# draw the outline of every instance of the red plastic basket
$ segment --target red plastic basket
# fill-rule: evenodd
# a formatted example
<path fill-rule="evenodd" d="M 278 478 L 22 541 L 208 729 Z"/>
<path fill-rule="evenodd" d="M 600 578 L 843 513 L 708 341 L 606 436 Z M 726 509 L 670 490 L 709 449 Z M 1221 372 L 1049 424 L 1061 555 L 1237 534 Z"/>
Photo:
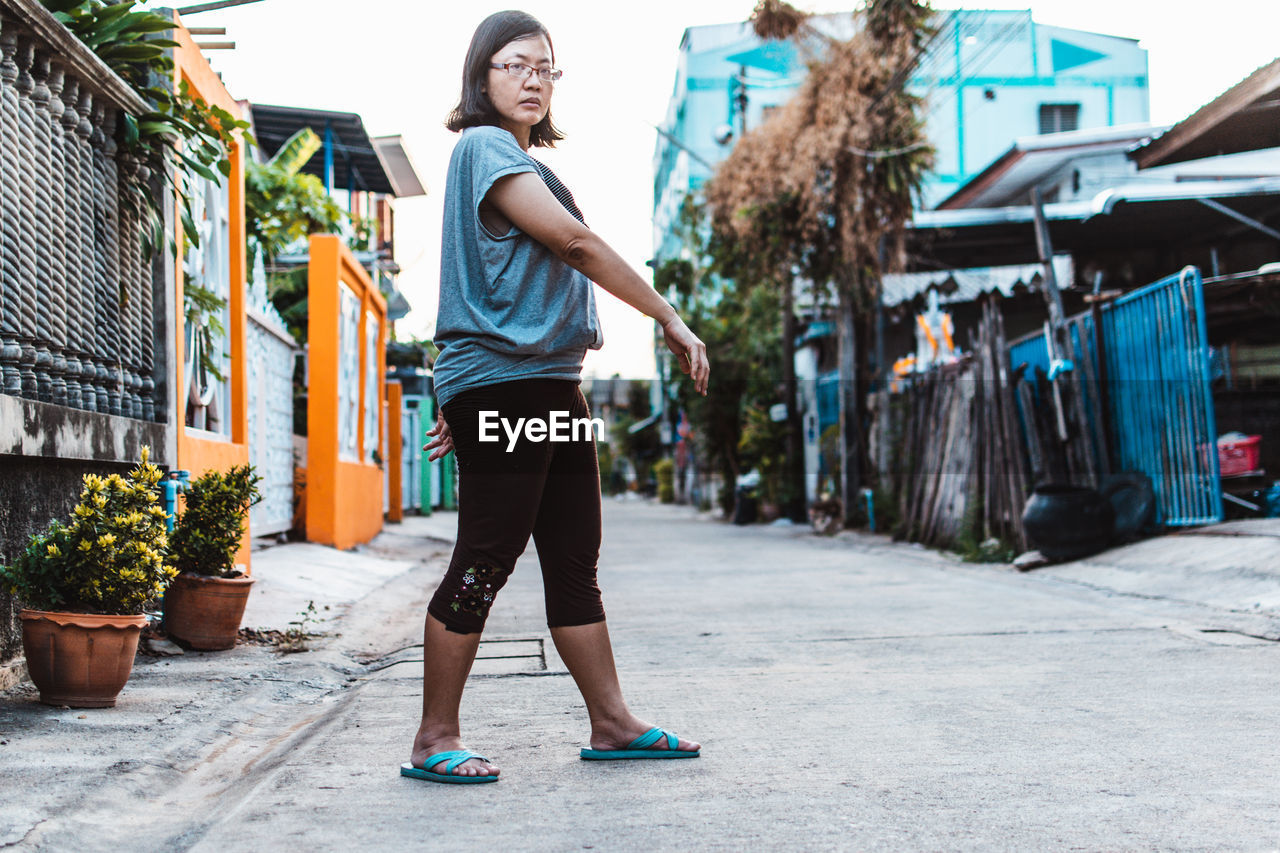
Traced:
<path fill-rule="evenodd" d="M 1220 469 L 1220 474 L 1224 477 L 1235 476 L 1258 470 L 1260 453 L 1260 435 L 1253 435 L 1234 442 L 1227 442 L 1219 441 L 1217 445 Z"/>

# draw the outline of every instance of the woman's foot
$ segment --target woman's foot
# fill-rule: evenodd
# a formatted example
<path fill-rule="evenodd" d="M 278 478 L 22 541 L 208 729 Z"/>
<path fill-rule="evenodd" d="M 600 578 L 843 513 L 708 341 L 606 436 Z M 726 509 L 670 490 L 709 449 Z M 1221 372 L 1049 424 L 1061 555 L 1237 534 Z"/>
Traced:
<path fill-rule="evenodd" d="M 430 739 L 420 735 L 415 740 L 411 756 L 411 766 L 443 775 L 446 771 L 447 760 L 438 762 L 430 767 L 422 764 L 434 754 L 465 748 L 458 737 L 446 737 Z M 477 757 L 467 760 L 453 769 L 451 775 L 460 776 L 500 776 L 500 768 Z"/>
<path fill-rule="evenodd" d="M 626 749 L 634 740 L 652 729 L 652 725 L 632 715 L 621 719 L 593 721 L 590 745 L 592 749 L 606 751 Z M 677 750 L 693 752 L 700 749 L 699 743 L 680 738 L 677 746 Z M 648 749 L 663 750 L 668 748 L 667 738 L 661 737 Z"/>

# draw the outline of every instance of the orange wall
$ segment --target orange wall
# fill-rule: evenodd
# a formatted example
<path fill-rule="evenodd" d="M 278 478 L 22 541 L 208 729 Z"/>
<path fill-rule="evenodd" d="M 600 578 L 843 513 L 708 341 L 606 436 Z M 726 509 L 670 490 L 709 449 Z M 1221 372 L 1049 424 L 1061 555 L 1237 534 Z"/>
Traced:
<path fill-rule="evenodd" d="M 224 470 L 249 463 L 247 378 L 245 351 L 247 330 L 246 303 L 246 224 L 244 202 L 244 144 L 238 140 L 231 153 L 231 173 L 228 179 L 230 212 L 229 259 L 230 288 L 229 309 L 229 329 L 231 348 L 229 371 L 231 407 L 230 418 L 231 440 L 210 439 L 181 426 L 177 444 L 177 468 L 189 470 L 192 479 L 209 470 Z M 238 119 L 242 117 L 240 107 L 227 91 L 183 26 L 175 28 L 175 39 L 182 45 L 174 50 L 174 86 L 185 80 L 193 93 L 207 102 L 221 107 Z M 182 407 L 185 396 L 183 291 L 184 275 L 181 263 L 175 265 L 175 316 L 176 344 L 174 374 L 178 411 L 171 413 L 175 424 L 183 424 L 186 417 Z M 250 567 L 250 532 L 246 518 L 246 532 L 236 561 Z M 176 237 L 178 258 L 185 253 L 183 230 L 178 226 Z"/>
<path fill-rule="evenodd" d="M 385 352 L 387 328 L 385 300 L 338 235 L 311 235 L 309 247 L 308 295 L 308 431 L 306 489 L 306 527 L 308 540 L 345 549 L 370 540 L 382 528 L 383 470 L 373 463 L 366 462 L 363 413 L 366 405 L 373 405 L 378 413 L 378 452 L 385 465 L 387 450 L 382 440 L 382 420 L 385 416 Z M 340 283 L 345 283 L 361 301 L 359 381 L 357 419 L 357 449 L 359 462 L 339 459 L 339 373 Z M 366 388 L 366 359 L 364 316 L 364 310 L 373 310 L 380 320 L 379 327 L 377 378 L 374 389 Z"/>

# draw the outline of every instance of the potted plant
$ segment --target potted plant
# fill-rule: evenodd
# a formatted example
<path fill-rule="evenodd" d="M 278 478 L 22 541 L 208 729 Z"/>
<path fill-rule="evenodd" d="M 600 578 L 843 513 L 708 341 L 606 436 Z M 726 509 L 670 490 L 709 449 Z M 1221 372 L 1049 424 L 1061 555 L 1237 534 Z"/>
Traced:
<path fill-rule="evenodd" d="M 224 474 L 211 470 L 188 484 L 185 493 L 185 509 L 176 519 L 170 546 L 173 563 L 179 574 L 166 590 L 164 600 L 164 627 L 168 636 L 192 648 L 202 650 L 220 650 L 234 647 L 253 579 L 234 561 L 246 528 L 245 521 L 249 507 L 261 500 L 257 485 L 261 481 L 250 464 L 231 468 Z"/>
<path fill-rule="evenodd" d="M 30 677 L 40 692 L 41 703 L 82 708 L 113 706 L 130 674 L 141 630 L 148 622 L 142 612 L 145 604 L 158 596 L 175 573 L 167 558 L 166 516 L 155 491 L 163 473 L 149 462 L 149 448 L 143 448 L 141 464 L 126 476 L 86 475 L 79 501 L 67 525 L 57 521 L 31 539 L 26 550 L 10 566 L 0 567 L 0 579 L 27 608 L 20 611 L 24 649 Z"/>

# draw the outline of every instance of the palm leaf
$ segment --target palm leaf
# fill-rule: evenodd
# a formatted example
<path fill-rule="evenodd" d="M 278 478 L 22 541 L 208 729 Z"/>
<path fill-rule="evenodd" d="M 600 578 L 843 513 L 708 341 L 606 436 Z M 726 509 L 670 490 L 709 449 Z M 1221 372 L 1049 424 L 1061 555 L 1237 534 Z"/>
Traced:
<path fill-rule="evenodd" d="M 316 152 L 322 147 L 322 142 L 318 135 L 309 127 L 304 127 L 292 135 L 270 159 L 267 164 L 280 168 L 287 176 L 291 177 L 299 172 Z"/>
<path fill-rule="evenodd" d="M 126 19 L 125 32 L 143 34 L 166 31 L 175 28 L 173 22 L 155 13 L 149 12 L 130 12 Z"/>

